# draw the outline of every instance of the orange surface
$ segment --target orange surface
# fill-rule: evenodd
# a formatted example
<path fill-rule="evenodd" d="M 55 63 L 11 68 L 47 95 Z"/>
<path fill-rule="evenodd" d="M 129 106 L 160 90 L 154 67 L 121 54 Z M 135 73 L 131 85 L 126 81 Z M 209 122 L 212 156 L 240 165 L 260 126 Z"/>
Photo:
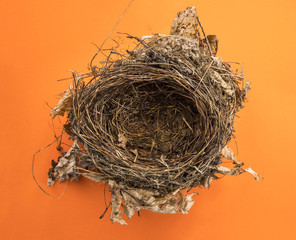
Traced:
<path fill-rule="evenodd" d="M 262 181 L 256 181 L 248 174 L 237 177 L 226 177 L 213 183 L 209 190 L 200 189 L 200 195 L 195 197 L 196 202 L 188 215 L 161 215 L 142 210 L 140 218 L 135 215 L 128 223 L 128 227 L 110 223 L 107 215 L 100 221 L 99 217 L 104 210 L 104 184 L 95 184 L 85 180 L 69 183 L 65 193 L 59 201 L 46 196 L 34 183 L 31 174 L 31 163 L 33 153 L 53 140 L 53 131 L 47 103 L 52 106 L 57 103 L 56 93 L 64 92 L 70 81 L 59 82 L 55 80 L 70 76 L 69 70 L 86 71 L 87 65 L 96 50 L 91 41 L 100 45 L 130 0 L 114 0 L 110 1 L 90 0 L 79 1 L 59 0 L 46 1 L 28 0 L 24 1 L 2 0 L 0 4 L 0 27 L 1 31 L 0 66 L 1 70 L 0 119 L 1 174 L 0 223 L 1 239 L 194 239 L 296 239 L 295 206 L 296 159 L 295 154 L 296 119 L 295 94 L 295 10 L 296 4 L 294 0 L 247 1 L 227 0 L 221 1 L 135 0 L 116 30 L 139 36 L 155 33 L 168 33 L 170 25 L 177 12 L 195 4 L 207 34 L 216 34 L 220 38 L 218 55 L 227 61 L 238 61 L 243 63 L 246 79 L 250 80 L 252 89 L 248 97 L 249 101 L 239 114 L 240 118 L 236 126 L 236 138 L 239 149 L 239 159 L 266 178 Z M 59 183 L 53 188 L 46 188 L 47 171 L 50 165 L 50 161 L 58 155 L 53 146 L 38 155 L 36 166 L 36 177 L 45 189 L 56 196 L 62 193 L 64 185 Z"/>

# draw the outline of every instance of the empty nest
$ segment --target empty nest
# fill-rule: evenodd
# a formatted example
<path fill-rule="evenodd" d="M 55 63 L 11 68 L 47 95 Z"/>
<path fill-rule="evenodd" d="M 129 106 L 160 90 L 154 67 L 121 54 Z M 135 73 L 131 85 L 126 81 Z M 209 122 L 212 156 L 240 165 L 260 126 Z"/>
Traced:
<path fill-rule="evenodd" d="M 213 35 L 201 38 L 198 25 L 199 21 L 194 7 L 181 11 L 172 24 L 170 35 L 156 35 L 140 39 L 127 35 L 127 37 L 137 42 L 137 47 L 124 55 L 112 49 L 101 68 L 93 67 L 91 72 L 83 75 L 75 73 L 73 82 L 59 103 L 52 111 L 52 117 L 68 112 L 68 122 L 63 126 L 65 130 L 74 141 L 72 148 L 60 158 L 59 163 L 55 163 L 49 173 L 49 186 L 57 179 L 63 180 L 71 178 L 77 178 L 81 175 L 98 182 L 105 182 L 109 184 L 112 195 L 111 221 L 126 224 L 120 215 L 120 206 L 124 200 L 124 211 L 129 218 L 135 212 L 144 208 L 157 212 L 166 213 L 187 212 L 193 204 L 191 197 L 182 195 L 180 190 L 201 186 L 208 187 L 211 180 L 217 178 L 216 174 L 239 174 L 244 172 L 227 145 L 234 131 L 233 125 L 236 112 L 242 107 L 249 85 L 243 85 L 243 76 L 234 72 L 229 64 L 216 56 L 218 39 Z M 232 170 L 220 166 L 222 157 L 229 157 L 236 165 Z"/>

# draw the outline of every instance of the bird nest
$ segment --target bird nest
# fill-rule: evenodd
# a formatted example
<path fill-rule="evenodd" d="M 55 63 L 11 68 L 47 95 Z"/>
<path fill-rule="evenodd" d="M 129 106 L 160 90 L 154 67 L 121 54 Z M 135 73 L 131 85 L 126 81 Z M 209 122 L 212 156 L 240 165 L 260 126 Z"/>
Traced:
<path fill-rule="evenodd" d="M 74 141 L 72 148 L 59 159 L 50 170 L 48 184 L 52 186 L 56 179 L 62 180 L 84 176 L 94 181 L 108 183 L 112 193 L 111 202 L 111 221 L 126 224 L 120 214 L 123 211 L 129 218 L 137 211 L 144 209 L 162 213 L 186 213 L 193 204 L 192 195 L 183 195 L 180 190 L 201 186 L 208 187 L 212 179 L 217 178 L 216 173 L 236 175 L 252 169 L 242 169 L 227 145 L 234 131 L 233 125 L 235 114 L 243 105 L 249 85 L 243 85 L 243 76 L 234 72 L 229 64 L 215 56 L 217 49 L 217 38 L 213 34 L 201 39 L 198 28 L 199 21 L 194 7 L 180 12 L 172 25 L 170 35 L 156 35 L 140 39 L 127 35 L 127 37 L 137 42 L 137 47 L 131 51 L 127 51 L 128 55 L 123 55 L 112 49 L 102 67 L 93 67 L 91 73 L 83 74 L 75 73 L 73 82 L 51 114 L 54 117 L 68 112 L 68 119 L 64 129 Z M 231 169 L 220 166 L 222 156 L 231 159 L 236 165 Z M 123 210 L 119 209 L 124 201 Z M 111 59 L 116 55 L 116 61 Z"/>

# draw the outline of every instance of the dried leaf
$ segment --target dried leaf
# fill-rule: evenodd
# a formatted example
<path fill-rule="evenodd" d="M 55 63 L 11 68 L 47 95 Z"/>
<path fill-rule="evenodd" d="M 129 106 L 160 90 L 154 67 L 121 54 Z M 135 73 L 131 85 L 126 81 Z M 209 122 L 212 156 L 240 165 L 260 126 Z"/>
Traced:
<path fill-rule="evenodd" d="M 244 96 L 246 96 L 246 95 L 250 90 L 251 88 L 248 80 L 247 82 L 243 87 L 242 91 L 243 91 Z"/>
<path fill-rule="evenodd" d="M 209 176 L 207 176 L 203 177 L 200 181 L 200 184 L 206 188 L 209 188 L 211 183 L 213 179 L 213 178 Z"/>
<path fill-rule="evenodd" d="M 248 172 L 254 176 L 255 180 L 262 180 L 265 178 L 261 177 L 263 178 L 259 178 L 257 173 L 253 170 L 251 170 L 253 169 L 249 167 L 249 168 L 243 170 L 246 172 Z"/>
<path fill-rule="evenodd" d="M 207 44 L 207 40 L 208 40 L 208 42 L 211 48 L 211 53 L 212 51 L 213 56 L 216 56 L 218 49 L 218 37 L 215 35 L 207 35 L 207 39 L 206 38 L 202 39 L 202 40 L 204 44 Z"/>
<path fill-rule="evenodd" d="M 257 173 L 250 168 L 246 168 L 246 169 L 241 168 L 241 166 L 237 166 L 231 169 L 227 168 L 223 166 L 217 166 L 214 168 L 218 174 L 219 173 L 226 175 L 231 175 L 236 176 L 241 174 L 245 172 L 247 172 L 253 175 L 256 181 L 257 180 L 261 180 L 264 178 L 259 178 Z"/>
<path fill-rule="evenodd" d="M 234 96 L 235 94 L 235 90 L 231 84 L 232 83 L 228 83 L 225 81 L 223 79 L 219 73 L 213 71 L 212 74 L 214 76 L 213 81 L 217 83 L 222 88 L 224 92 L 228 94 L 230 96 Z"/>
<path fill-rule="evenodd" d="M 119 210 L 123 200 L 124 200 L 124 212 L 128 218 L 131 218 L 135 212 L 145 209 L 158 213 L 167 214 L 183 213 L 184 214 L 188 212 L 194 203 L 192 196 L 196 194 L 186 195 L 182 195 L 178 190 L 165 196 L 161 196 L 158 191 L 151 191 L 142 189 L 130 188 L 126 188 L 123 184 L 118 184 L 114 181 L 109 181 L 110 190 L 112 194 L 111 201 L 112 206 L 111 210 L 111 214 L 110 218 L 112 222 L 118 222 L 121 224 L 127 224 L 120 215 L 121 211 Z M 178 195 L 175 194 L 178 192 Z"/>
<path fill-rule="evenodd" d="M 120 187 L 113 181 L 109 181 L 109 183 L 110 191 L 112 192 L 111 201 L 112 206 L 111 209 L 110 219 L 112 222 L 113 223 L 117 222 L 121 224 L 122 225 L 127 225 L 127 224 L 121 216 L 120 213 L 120 208 L 123 198 L 120 192 Z"/>
<path fill-rule="evenodd" d="M 68 179 L 74 179 L 78 180 L 79 179 L 79 175 L 77 174 L 76 167 L 76 160 L 77 156 L 76 151 L 79 147 L 76 139 L 73 143 L 72 147 L 70 149 L 64 156 L 60 158 L 58 164 L 49 171 L 49 177 L 47 183 L 48 186 L 53 186 L 56 180 L 59 178 L 60 182 L 64 181 Z"/>
<path fill-rule="evenodd" d="M 227 146 L 226 146 L 222 149 L 221 154 L 222 152 L 222 157 L 223 157 L 227 159 L 232 160 L 235 164 L 239 164 L 242 165 L 242 163 L 238 162 L 236 158 L 236 157 L 231 149 Z"/>
<path fill-rule="evenodd" d="M 197 15 L 195 7 L 188 7 L 183 11 L 178 13 L 171 26 L 170 35 L 178 35 L 186 37 L 194 38 L 198 38 L 199 36 Z"/>
<path fill-rule="evenodd" d="M 118 146 L 123 148 L 126 149 L 126 145 L 128 141 L 128 139 L 123 135 L 125 134 L 119 133 L 118 136 L 118 142 L 119 142 Z"/>
<path fill-rule="evenodd" d="M 214 169 L 218 172 L 216 173 L 220 173 L 226 175 L 232 175 L 236 176 L 244 172 L 244 170 L 243 169 L 239 167 L 235 167 L 231 169 L 228 168 L 223 166 L 216 166 Z"/>
<path fill-rule="evenodd" d="M 59 115 L 63 116 L 66 111 L 71 111 L 72 107 L 72 93 L 73 85 L 71 84 L 68 89 L 64 92 L 64 94 L 56 106 L 56 107 L 53 108 L 50 115 L 53 119 L 54 118 L 58 115 Z"/>
<path fill-rule="evenodd" d="M 229 169 L 225 167 L 221 166 L 217 166 L 216 169 L 218 172 L 227 175 L 238 175 L 244 172 L 248 172 L 254 176 L 255 180 L 261 180 L 264 178 L 259 178 L 257 173 L 250 168 L 243 169 L 240 167 L 244 164 L 239 162 L 238 162 L 232 150 L 227 146 L 225 146 L 222 150 L 221 152 L 223 157 L 227 159 L 231 160 L 236 164 L 237 164 L 235 168 Z"/>

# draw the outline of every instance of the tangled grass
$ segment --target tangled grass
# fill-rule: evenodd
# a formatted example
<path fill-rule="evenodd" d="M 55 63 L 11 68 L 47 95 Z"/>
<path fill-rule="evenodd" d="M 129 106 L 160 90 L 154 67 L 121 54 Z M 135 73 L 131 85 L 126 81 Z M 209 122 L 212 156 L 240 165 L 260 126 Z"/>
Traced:
<path fill-rule="evenodd" d="M 200 184 L 204 178 L 212 174 L 212 167 L 219 164 L 221 159 L 221 151 L 231 138 L 233 131 L 233 122 L 236 111 L 241 107 L 245 97 L 245 93 L 241 88 L 242 76 L 234 74 L 229 64 L 225 63 L 219 58 L 210 56 L 205 45 L 198 45 L 198 41 L 179 36 L 155 36 L 148 42 L 142 43 L 126 57 L 114 62 L 110 61 L 102 68 L 88 76 L 92 79 L 86 83 L 83 77 L 77 77 L 74 82 L 72 110 L 68 116 L 71 128 L 71 135 L 81 143 L 88 158 L 79 164 L 83 167 L 94 170 L 103 179 L 120 182 L 130 187 L 146 189 L 156 189 L 164 194 L 180 189 L 192 188 Z"/>

